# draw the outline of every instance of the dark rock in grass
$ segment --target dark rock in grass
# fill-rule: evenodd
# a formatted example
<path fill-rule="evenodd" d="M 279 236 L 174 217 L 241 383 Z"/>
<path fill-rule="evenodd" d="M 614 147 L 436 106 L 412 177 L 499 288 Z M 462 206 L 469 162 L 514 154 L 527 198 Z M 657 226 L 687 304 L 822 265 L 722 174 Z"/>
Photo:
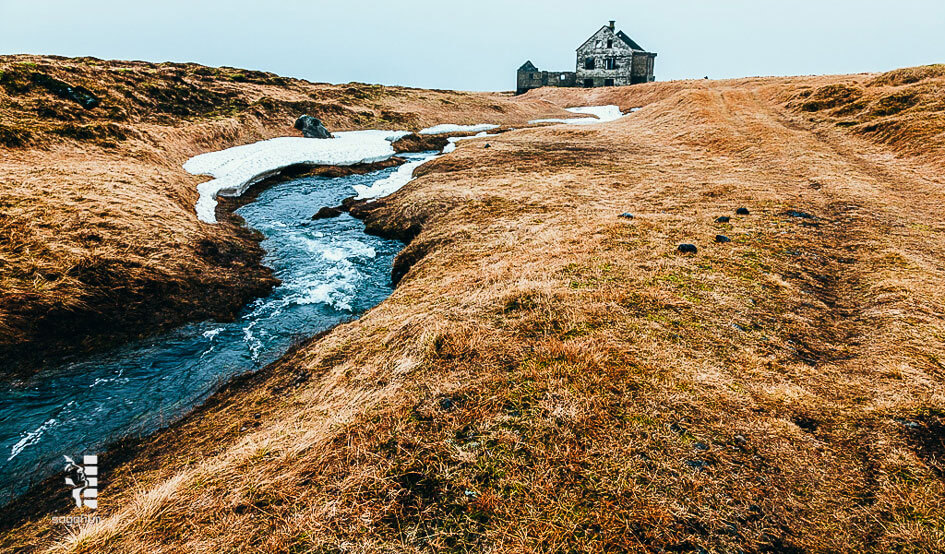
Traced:
<path fill-rule="evenodd" d="M 719 216 L 715 221 L 715 222 L 720 223 L 729 223 L 730 221 L 730 217 L 726 216 Z"/>
<path fill-rule="evenodd" d="M 32 82 L 46 89 L 50 92 L 61 98 L 73 101 L 79 104 L 86 109 L 92 109 L 96 107 L 100 104 L 100 100 L 90 91 L 84 87 L 71 85 L 45 74 L 37 72 L 33 72 L 30 76 Z"/>
<path fill-rule="evenodd" d="M 700 471 L 708 465 L 707 462 L 700 460 L 688 460 L 684 463 L 689 467 Z"/>
<path fill-rule="evenodd" d="M 678 245 L 677 250 L 681 253 L 697 253 L 698 249 L 695 245 L 686 243 Z"/>
<path fill-rule="evenodd" d="M 342 214 L 344 211 L 337 207 L 322 207 L 316 214 L 312 216 L 311 220 L 316 220 L 336 217 Z"/>
<path fill-rule="evenodd" d="M 743 208 L 739 208 L 735 211 L 736 215 L 750 215 L 749 209 L 741 207 Z"/>
<path fill-rule="evenodd" d="M 704 451 L 709 449 L 709 446 L 703 443 L 699 442 L 696 443 L 692 445 L 694 449 Z"/>
<path fill-rule="evenodd" d="M 491 144 L 490 143 L 486 143 L 483 148 L 491 148 Z"/>
<path fill-rule="evenodd" d="M 731 241 L 732 240 L 728 237 L 724 235 L 716 235 L 715 238 L 715 242 L 720 243 L 726 243 Z"/>
<path fill-rule="evenodd" d="M 438 402 L 441 409 L 445 411 L 452 411 L 455 406 L 453 399 L 449 397 L 441 397 Z"/>
<path fill-rule="evenodd" d="M 325 128 L 320 120 L 312 116 L 306 114 L 299 117 L 296 121 L 294 127 L 302 132 L 306 138 L 314 138 L 323 139 L 332 138 L 331 133 Z"/>
<path fill-rule="evenodd" d="M 618 217 L 628 219 L 634 219 L 634 217 L 632 214 L 628 213 L 623 213 L 618 216 Z"/>
<path fill-rule="evenodd" d="M 818 219 L 811 214 L 802 211 L 794 210 L 789 210 L 785 212 L 782 214 L 789 217 L 791 217 L 806 219 Z"/>

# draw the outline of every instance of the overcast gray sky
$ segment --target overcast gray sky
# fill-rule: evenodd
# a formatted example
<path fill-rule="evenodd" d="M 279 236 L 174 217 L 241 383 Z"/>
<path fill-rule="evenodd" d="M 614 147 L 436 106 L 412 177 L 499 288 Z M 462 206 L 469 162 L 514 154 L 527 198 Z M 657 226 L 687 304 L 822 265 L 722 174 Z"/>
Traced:
<path fill-rule="evenodd" d="M 656 77 L 661 80 L 708 76 L 716 78 L 748 76 L 870 72 L 945 61 L 945 0 L 803 0 L 775 2 L 741 0 L 693 1 L 591 1 L 440 0 L 336 1 L 268 0 L 264 1 L 140 0 L 0 0 L 0 53 L 36 53 L 157 61 L 191 61 L 213 66 L 225 65 L 264 70 L 314 81 L 341 82 L 353 81 L 468 90 L 508 90 L 514 88 L 514 70 L 528 58 L 544 70 L 574 70 L 576 47 L 610 19 L 645 48 L 657 52 Z"/>

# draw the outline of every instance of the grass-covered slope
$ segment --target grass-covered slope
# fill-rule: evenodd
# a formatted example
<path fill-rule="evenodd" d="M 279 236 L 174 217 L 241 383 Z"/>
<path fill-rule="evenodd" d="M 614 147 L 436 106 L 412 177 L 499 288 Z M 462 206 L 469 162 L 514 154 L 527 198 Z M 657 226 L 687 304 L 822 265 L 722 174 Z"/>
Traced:
<path fill-rule="evenodd" d="M 60 353 L 82 351 L 123 338 L 151 333 L 186 320 L 231 317 L 249 299 L 266 291 L 273 281 L 267 270 L 258 265 L 260 253 L 253 234 L 231 221 L 214 227 L 199 223 L 195 217 L 196 184 L 207 178 L 188 175 L 180 166 L 192 155 L 274 136 L 298 134 L 291 125 L 304 112 L 320 117 L 330 129 L 384 128 L 413 129 L 443 122 L 519 124 L 539 115 L 563 113 L 546 102 L 512 99 L 504 95 L 422 90 L 359 84 L 339 85 L 316 84 L 259 72 L 184 64 L 109 61 L 32 56 L 1 56 L 0 61 L 0 319 L 0 374 L 31 367 Z"/>
<path fill-rule="evenodd" d="M 945 396 L 945 226 L 945 196 L 937 146 L 902 148 L 798 107 L 797 96 L 835 82 L 864 87 L 877 76 L 662 83 L 598 90 L 541 90 L 526 94 L 568 105 L 611 103 L 642 109 L 621 120 L 597 126 L 527 129 L 461 143 L 456 151 L 421 168 L 421 177 L 381 203 L 357 209 L 371 231 L 413 239 L 396 263 L 403 276 L 393 296 L 359 319 L 308 343 L 251 381 L 220 395 L 201 412 L 144 444 L 131 460 L 106 469 L 98 514 L 104 519 L 72 535 L 39 516 L 8 531 L 0 545 L 74 552 L 324 552 L 529 551 L 556 552 L 940 552 L 945 550 Z M 679 243 L 697 244 L 697 255 L 678 254 Z"/>

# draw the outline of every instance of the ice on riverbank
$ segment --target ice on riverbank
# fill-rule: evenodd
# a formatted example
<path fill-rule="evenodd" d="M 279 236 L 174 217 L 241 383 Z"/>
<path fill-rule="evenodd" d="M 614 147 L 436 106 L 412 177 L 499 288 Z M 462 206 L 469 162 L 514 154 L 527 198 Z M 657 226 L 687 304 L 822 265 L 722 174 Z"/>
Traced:
<path fill-rule="evenodd" d="M 198 185 L 199 198 L 195 207 L 199 219 L 208 223 L 215 223 L 216 196 L 239 196 L 252 185 L 292 165 L 334 165 L 341 166 L 382 161 L 391 157 L 396 153 L 390 143 L 410 134 L 404 131 L 369 130 L 365 131 L 337 132 L 332 139 L 313 139 L 297 137 L 281 137 L 195 156 L 184 164 L 184 169 L 192 174 L 213 176 L 213 180 Z"/>
<path fill-rule="evenodd" d="M 624 116 L 625 114 L 621 112 L 618 106 L 612 105 L 594 106 L 566 108 L 567 111 L 577 114 L 590 115 L 595 117 L 575 118 L 564 119 L 558 118 L 531 120 L 529 124 L 552 123 L 563 123 L 575 125 L 583 125 L 600 123 L 612 121 Z"/>
<path fill-rule="evenodd" d="M 499 125 L 491 124 L 464 125 L 448 124 L 441 124 L 432 127 L 426 128 L 420 131 L 419 134 L 424 135 L 431 135 L 449 133 L 474 132 L 493 130 L 494 129 L 499 128 Z"/>
<path fill-rule="evenodd" d="M 463 140 L 488 137 L 494 136 L 498 136 L 498 133 L 493 133 L 481 132 L 473 136 L 459 137 L 452 137 L 448 138 L 448 144 L 443 148 L 442 153 L 445 154 L 452 152 L 456 149 L 456 143 Z"/>
<path fill-rule="evenodd" d="M 408 183 L 413 179 L 413 173 L 416 168 L 437 156 L 429 155 L 423 157 L 411 160 L 398 167 L 392 174 L 385 178 L 375 181 L 371 186 L 359 185 L 353 185 L 353 188 L 357 193 L 356 199 L 374 199 L 389 195 L 398 190 Z"/>

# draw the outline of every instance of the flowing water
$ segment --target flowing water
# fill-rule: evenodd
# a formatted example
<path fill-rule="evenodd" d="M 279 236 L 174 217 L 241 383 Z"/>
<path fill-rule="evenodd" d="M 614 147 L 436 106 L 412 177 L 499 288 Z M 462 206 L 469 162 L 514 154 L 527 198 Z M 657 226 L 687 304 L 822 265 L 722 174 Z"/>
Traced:
<path fill-rule="evenodd" d="M 348 215 L 313 222 L 310 218 L 321 206 L 339 205 L 342 199 L 353 194 L 353 185 L 367 186 L 396 172 L 393 168 L 373 173 L 332 179 L 308 177 L 279 184 L 261 193 L 257 200 L 236 210 L 248 224 L 264 234 L 265 262 L 282 282 L 270 295 L 246 305 L 237 321 L 231 323 L 201 322 L 85 359 L 42 371 L 24 383 L 3 386 L 0 397 L 0 506 L 26 490 L 32 484 L 62 469 L 65 455 L 100 454 L 104 446 L 122 437 L 148 434 L 180 418 L 232 377 L 258 369 L 279 358 L 294 343 L 354 317 L 379 303 L 391 293 L 390 272 L 394 257 L 403 244 L 364 234 L 364 224 Z M 416 160 L 430 158 L 430 153 L 405 156 Z M 70 489 L 63 485 L 64 496 Z"/>

